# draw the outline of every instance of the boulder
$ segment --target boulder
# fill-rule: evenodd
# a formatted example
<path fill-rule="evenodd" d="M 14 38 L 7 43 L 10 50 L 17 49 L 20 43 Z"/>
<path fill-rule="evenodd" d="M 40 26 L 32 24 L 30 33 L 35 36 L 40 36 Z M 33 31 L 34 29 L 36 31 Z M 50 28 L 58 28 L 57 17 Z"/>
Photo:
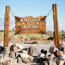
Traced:
<path fill-rule="evenodd" d="M 28 54 L 32 56 L 37 56 L 40 52 L 36 47 L 32 46 L 31 45 L 28 49 Z"/>
<path fill-rule="evenodd" d="M 30 62 L 28 58 L 22 58 L 22 62 L 25 63 L 29 63 Z"/>
<path fill-rule="evenodd" d="M 49 52 L 52 53 L 54 52 L 54 46 L 52 46 L 49 48 Z"/>
<path fill-rule="evenodd" d="M 19 57 L 16 58 L 20 58 L 18 59 L 18 63 L 19 61 L 22 60 L 22 62 L 24 62 L 24 63 L 28 63 L 33 61 L 33 57 L 27 54 L 27 53 L 19 53 Z M 21 59 L 19 60 L 19 59 Z"/>

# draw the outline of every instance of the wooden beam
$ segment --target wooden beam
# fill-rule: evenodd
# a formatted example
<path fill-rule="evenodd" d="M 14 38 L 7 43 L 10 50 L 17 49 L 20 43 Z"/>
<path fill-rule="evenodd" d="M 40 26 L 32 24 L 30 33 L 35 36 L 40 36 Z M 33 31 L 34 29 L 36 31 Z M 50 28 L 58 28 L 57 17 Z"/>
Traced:
<path fill-rule="evenodd" d="M 54 26 L 54 42 L 56 47 L 59 48 L 60 47 L 59 36 L 58 24 L 58 20 L 57 9 L 57 4 L 53 4 L 53 14 Z"/>
<path fill-rule="evenodd" d="M 8 47 L 9 37 L 9 27 L 10 15 L 10 6 L 6 6 L 6 9 L 5 18 L 4 31 L 4 47 Z"/>

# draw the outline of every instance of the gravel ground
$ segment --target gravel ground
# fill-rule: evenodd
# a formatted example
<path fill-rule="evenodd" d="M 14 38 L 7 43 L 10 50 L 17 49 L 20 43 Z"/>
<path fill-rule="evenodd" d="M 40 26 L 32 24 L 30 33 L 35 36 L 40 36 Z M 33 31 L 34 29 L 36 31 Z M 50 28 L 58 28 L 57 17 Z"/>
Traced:
<path fill-rule="evenodd" d="M 44 49 L 48 51 L 50 47 L 50 46 L 54 46 L 54 44 L 20 44 L 24 47 L 34 46 L 39 50 Z"/>

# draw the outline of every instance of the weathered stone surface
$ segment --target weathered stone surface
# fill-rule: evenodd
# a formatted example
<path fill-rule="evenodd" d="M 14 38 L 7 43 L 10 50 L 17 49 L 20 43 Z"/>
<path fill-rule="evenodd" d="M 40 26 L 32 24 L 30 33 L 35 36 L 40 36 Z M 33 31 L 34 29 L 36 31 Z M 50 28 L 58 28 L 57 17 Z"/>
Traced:
<path fill-rule="evenodd" d="M 36 47 L 32 46 L 31 45 L 28 49 L 28 54 L 32 56 L 36 56 L 40 53 L 38 49 Z"/>

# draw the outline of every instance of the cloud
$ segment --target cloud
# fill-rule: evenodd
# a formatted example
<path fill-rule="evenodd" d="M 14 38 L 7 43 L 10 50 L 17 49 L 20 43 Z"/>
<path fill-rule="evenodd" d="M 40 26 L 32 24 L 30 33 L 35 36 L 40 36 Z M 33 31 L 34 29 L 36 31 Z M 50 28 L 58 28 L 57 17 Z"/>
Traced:
<path fill-rule="evenodd" d="M 1 26 L 0 25 L 0 30 L 4 30 L 5 29 Z"/>
<path fill-rule="evenodd" d="M 9 30 L 15 29 L 15 24 L 11 24 L 13 25 L 10 25 L 9 29 L 11 29 Z"/>

